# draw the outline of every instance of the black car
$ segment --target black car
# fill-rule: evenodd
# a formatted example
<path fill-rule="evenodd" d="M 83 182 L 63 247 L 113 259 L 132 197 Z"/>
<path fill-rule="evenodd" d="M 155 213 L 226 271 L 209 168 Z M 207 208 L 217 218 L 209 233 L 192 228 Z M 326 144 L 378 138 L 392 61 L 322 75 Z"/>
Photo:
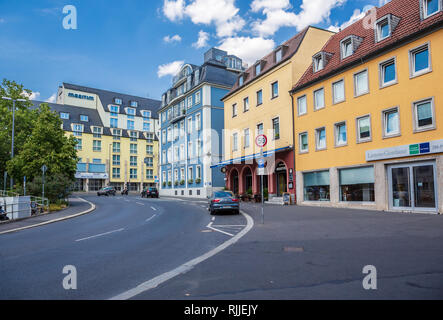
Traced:
<path fill-rule="evenodd" d="M 144 190 L 143 190 L 141 194 L 142 198 L 159 198 L 159 194 L 157 188 L 156 188 L 150 187 L 152 188 L 148 188 Z"/>
<path fill-rule="evenodd" d="M 110 195 L 114 196 L 116 195 L 116 191 L 114 187 L 106 187 L 101 189 L 97 192 L 97 196 L 102 196 L 102 195 L 106 196 L 110 196 Z"/>
<path fill-rule="evenodd" d="M 212 216 L 217 212 L 225 212 L 230 211 L 236 214 L 240 214 L 240 208 L 239 199 L 234 196 L 232 192 L 226 191 L 216 191 L 209 199 L 209 207 L 208 209 Z"/>

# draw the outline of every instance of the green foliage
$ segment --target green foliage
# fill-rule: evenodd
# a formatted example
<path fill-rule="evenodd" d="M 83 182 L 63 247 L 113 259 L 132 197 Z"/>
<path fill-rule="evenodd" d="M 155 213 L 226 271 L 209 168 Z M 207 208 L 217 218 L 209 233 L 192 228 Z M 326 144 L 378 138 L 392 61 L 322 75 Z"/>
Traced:
<path fill-rule="evenodd" d="M 252 195 L 252 188 L 249 188 L 247 191 L 248 196 L 249 195 Z"/>
<path fill-rule="evenodd" d="M 72 184 L 72 179 L 66 175 L 62 173 L 57 173 L 52 175 L 45 177 L 45 197 L 48 198 L 51 203 L 60 203 L 60 200 L 66 199 L 69 195 L 70 191 L 70 187 Z M 42 196 L 42 177 L 37 175 L 32 182 L 27 184 L 28 193 L 37 196 Z"/>

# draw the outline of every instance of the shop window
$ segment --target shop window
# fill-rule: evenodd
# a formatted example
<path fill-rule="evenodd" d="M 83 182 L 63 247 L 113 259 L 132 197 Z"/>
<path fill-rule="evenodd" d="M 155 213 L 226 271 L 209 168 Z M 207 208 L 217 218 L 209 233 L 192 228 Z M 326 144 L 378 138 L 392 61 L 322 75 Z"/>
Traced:
<path fill-rule="evenodd" d="M 345 169 L 339 170 L 340 187 L 341 201 L 346 202 L 375 202 L 374 181 L 374 167 L 365 167 L 363 168 L 357 168 Z"/>
<path fill-rule="evenodd" d="M 317 172 L 303 173 L 304 185 L 304 201 L 330 201 L 330 182 L 329 171 L 321 171 Z"/>

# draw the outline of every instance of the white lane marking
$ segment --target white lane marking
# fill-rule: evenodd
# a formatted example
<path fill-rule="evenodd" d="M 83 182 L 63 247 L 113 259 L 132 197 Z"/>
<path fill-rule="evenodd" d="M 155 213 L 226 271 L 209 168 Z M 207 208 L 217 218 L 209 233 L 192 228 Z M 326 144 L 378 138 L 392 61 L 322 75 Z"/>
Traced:
<path fill-rule="evenodd" d="M 126 202 L 130 202 L 130 200 L 125 200 Z"/>
<path fill-rule="evenodd" d="M 155 211 L 157 211 L 157 209 L 156 208 L 151 206 L 151 209 Z"/>
<path fill-rule="evenodd" d="M 230 236 L 233 237 L 234 235 L 230 233 L 220 230 L 216 228 L 212 227 L 213 222 L 210 222 L 207 227 L 208 228 L 214 231 L 216 231 Z"/>
<path fill-rule="evenodd" d="M 148 222 L 153 219 L 158 215 L 156 214 L 155 213 L 152 217 L 148 218 L 145 222 Z"/>
<path fill-rule="evenodd" d="M 120 232 L 124 230 L 124 228 L 120 228 L 122 229 L 115 230 L 100 234 L 84 238 L 76 240 L 74 241 L 78 242 L 91 239 L 99 237 L 106 235 L 112 234 L 113 233 Z"/>
<path fill-rule="evenodd" d="M 215 221 L 215 217 L 212 217 L 211 221 Z"/>
<path fill-rule="evenodd" d="M 246 225 L 211 225 L 214 227 L 246 227 Z"/>
<path fill-rule="evenodd" d="M 254 225 L 254 222 L 251 216 L 243 212 L 241 212 L 247 221 L 247 227 L 245 228 L 234 237 L 228 240 L 216 248 L 212 250 L 201 256 L 189 261 L 173 270 L 169 271 L 143 283 L 136 287 L 111 298 L 110 300 L 127 300 L 156 287 L 165 282 L 179 275 L 187 273 L 200 263 L 214 256 L 225 249 L 232 245 L 238 241 L 251 230 Z"/>
<path fill-rule="evenodd" d="M 136 202 L 136 204 L 144 206 L 144 204 L 139 202 Z"/>

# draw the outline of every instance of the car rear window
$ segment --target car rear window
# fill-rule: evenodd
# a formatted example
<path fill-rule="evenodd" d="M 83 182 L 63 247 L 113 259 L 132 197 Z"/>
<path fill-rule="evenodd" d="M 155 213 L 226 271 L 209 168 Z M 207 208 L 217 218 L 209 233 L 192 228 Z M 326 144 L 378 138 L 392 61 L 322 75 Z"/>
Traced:
<path fill-rule="evenodd" d="M 232 197 L 233 195 L 231 193 L 227 192 L 215 192 L 214 195 L 217 198 L 223 198 Z"/>

